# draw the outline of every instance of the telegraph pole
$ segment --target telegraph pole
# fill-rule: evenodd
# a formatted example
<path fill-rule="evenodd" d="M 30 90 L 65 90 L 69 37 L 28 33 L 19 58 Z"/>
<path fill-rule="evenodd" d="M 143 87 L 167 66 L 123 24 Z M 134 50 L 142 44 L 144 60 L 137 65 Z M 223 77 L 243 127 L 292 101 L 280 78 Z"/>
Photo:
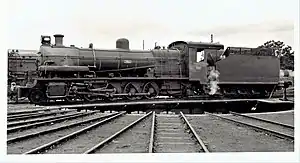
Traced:
<path fill-rule="evenodd" d="M 211 34 L 211 43 L 213 43 L 213 34 Z"/>
<path fill-rule="evenodd" d="M 144 39 L 143 41 L 143 51 L 144 49 Z"/>

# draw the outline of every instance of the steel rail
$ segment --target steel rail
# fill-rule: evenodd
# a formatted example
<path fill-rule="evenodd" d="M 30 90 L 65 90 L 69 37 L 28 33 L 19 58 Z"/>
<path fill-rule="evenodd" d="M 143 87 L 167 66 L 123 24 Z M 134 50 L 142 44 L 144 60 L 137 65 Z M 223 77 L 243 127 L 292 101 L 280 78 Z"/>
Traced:
<path fill-rule="evenodd" d="M 35 119 L 22 122 L 15 122 L 7 123 L 7 127 L 11 127 L 16 126 L 30 124 L 40 122 L 48 121 L 50 120 L 54 120 L 62 118 L 69 117 L 76 115 L 79 115 L 83 113 L 72 113 L 74 114 L 62 115 L 54 117 L 45 118 L 41 119 Z"/>
<path fill-rule="evenodd" d="M 36 112 L 38 113 L 35 112 L 33 113 L 19 114 L 8 115 L 7 118 L 12 118 L 19 117 L 28 116 L 32 116 L 41 114 L 43 113 L 40 113 Z"/>
<path fill-rule="evenodd" d="M 142 117 L 128 125 L 117 132 L 101 142 L 84 152 L 83 154 L 90 154 L 94 152 L 98 149 L 103 146 L 107 143 L 111 141 L 118 136 L 134 126 L 138 123 L 140 122 L 150 115 L 153 112 L 150 112 L 148 113 Z"/>
<path fill-rule="evenodd" d="M 221 118 L 221 119 L 233 122 L 239 124 L 246 126 L 251 127 L 258 130 L 269 133 L 270 134 L 271 134 L 280 138 L 287 138 L 293 140 L 294 140 L 294 136 L 285 134 L 285 133 L 278 132 L 273 130 L 257 126 L 247 123 L 246 123 L 239 121 L 228 118 L 227 118 L 210 113 L 206 112 L 204 113 L 215 117 Z"/>
<path fill-rule="evenodd" d="M 196 132 L 185 116 L 181 111 L 180 114 L 182 118 L 183 118 L 185 123 L 186 123 L 188 127 L 192 132 L 193 136 L 197 139 L 197 141 L 200 145 L 204 151 L 204 152 L 209 153 L 209 151 L 202 140 Z"/>
<path fill-rule="evenodd" d="M 65 117 L 58 119 L 52 120 L 41 122 L 31 124 L 20 126 L 9 128 L 7 129 L 7 133 L 17 132 L 15 131 L 26 129 L 40 126 L 55 122 L 58 122 L 70 119 L 75 119 L 73 118 L 81 117 L 96 113 L 97 112 L 99 111 L 91 111 L 93 112 L 83 113 L 78 114 L 80 115 L 75 115 L 67 117 Z"/>
<path fill-rule="evenodd" d="M 251 116 L 237 113 L 235 112 L 230 111 L 228 112 L 234 115 L 239 116 L 240 116 L 252 119 L 261 121 L 277 125 L 289 128 L 294 129 L 294 126 L 293 126 L 286 124 L 278 122 L 265 119 Z"/>
<path fill-rule="evenodd" d="M 19 105 L 24 104 L 30 104 L 30 102 L 28 101 L 20 101 L 16 102 L 10 101 L 11 102 L 7 102 L 7 104 Z"/>
<path fill-rule="evenodd" d="M 52 128 L 40 131 L 33 133 L 28 134 L 15 137 L 11 138 L 7 140 L 7 144 L 22 140 L 31 138 L 42 135 L 49 133 L 55 132 L 56 131 L 61 130 L 75 126 L 77 126 L 83 124 L 88 123 L 110 117 L 115 115 L 118 113 L 113 113 L 111 114 L 110 114 L 94 118 L 85 120 L 80 122 L 76 122 L 71 124 L 61 126 L 54 128 Z"/>
<path fill-rule="evenodd" d="M 18 115 L 8 116 L 7 119 L 9 121 L 13 121 L 22 120 L 34 118 L 39 117 L 49 116 L 51 115 L 62 114 L 70 112 L 72 112 L 75 110 L 66 110 L 64 111 L 51 112 L 47 113 L 37 113 L 27 114 L 23 114 L 19 116 Z"/>
<path fill-rule="evenodd" d="M 156 115 L 154 110 L 153 114 L 152 119 L 151 129 L 150 138 L 149 144 L 148 153 L 153 153 L 154 152 L 153 149 L 154 145 L 154 141 L 155 127 L 156 122 L 155 119 Z"/>
<path fill-rule="evenodd" d="M 21 111 L 15 111 L 7 112 L 7 115 L 15 115 L 24 114 L 29 113 L 27 114 L 32 113 L 37 113 L 40 111 L 36 110 L 25 110 Z"/>
<path fill-rule="evenodd" d="M 41 111 L 46 111 L 55 110 L 59 110 L 65 108 L 62 106 L 57 106 L 59 107 L 46 108 L 44 107 L 43 109 L 29 110 L 17 111 L 7 112 L 7 115 L 24 114 L 29 113 L 33 113 Z"/>
<path fill-rule="evenodd" d="M 24 153 L 22 154 L 29 154 L 40 153 L 40 152 L 49 148 L 52 146 L 57 144 L 61 142 L 71 138 L 84 132 L 96 127 L 105 123 L 109 122 L 109 121 L 121 116 L 121 115 L 125 114 L 125 112 L 121 112 L 121 113 L 115 115 L 99 122 L 93 124 L 84 128 L 74 132 L 65 136 L 48 143 L 31 150 Z"/>

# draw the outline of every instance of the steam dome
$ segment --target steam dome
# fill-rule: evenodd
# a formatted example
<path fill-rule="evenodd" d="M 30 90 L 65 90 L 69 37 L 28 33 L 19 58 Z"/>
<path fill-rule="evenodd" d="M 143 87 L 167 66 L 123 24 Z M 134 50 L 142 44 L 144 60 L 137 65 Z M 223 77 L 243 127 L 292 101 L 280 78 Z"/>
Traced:
<path fill-rule="evenodd" d="M 126 49 L 129 50 L 129 40 L 125 38 L 121 38 L 117 40 L 116 43 L 116 48 L 122 49 Z"/>

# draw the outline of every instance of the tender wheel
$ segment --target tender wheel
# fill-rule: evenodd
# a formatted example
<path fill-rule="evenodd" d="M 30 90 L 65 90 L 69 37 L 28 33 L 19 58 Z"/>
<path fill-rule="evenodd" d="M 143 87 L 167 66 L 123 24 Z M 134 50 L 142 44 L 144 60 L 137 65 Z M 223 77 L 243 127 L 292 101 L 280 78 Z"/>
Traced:
<path fill-rule="evenodd" d="M 132 84 L 133 83 L 129 83 L 125 86 L 124 91 L 124 93 L 130 94 L 129 95 L 125 97 L 130 100 L 134 100 L 141 99 L 141 97 L 135 96 L 134 95 L 139 92 L 138 91 Z"/>
<path fill-rule="evenodd" d="M 44 93 L 42 91 L 38 90 L 34 90 L 30 93 L 29 98 L 30 102 L 34 103 L 35 104 L 39 104 L 43 102 L 46 102 L 46 98 Z"/>
<path fill-rule="evenodd" d="M 143 93 L 149 93 L 149 95 L 144 96 L 149 99 L 152 99 L 156 97 L 157 95 L 158 97 L 159 91 L 158 86 L 154 83 L 149 83 L 151 82 L 147 83 L 146 83 L 143 88 Z"/>

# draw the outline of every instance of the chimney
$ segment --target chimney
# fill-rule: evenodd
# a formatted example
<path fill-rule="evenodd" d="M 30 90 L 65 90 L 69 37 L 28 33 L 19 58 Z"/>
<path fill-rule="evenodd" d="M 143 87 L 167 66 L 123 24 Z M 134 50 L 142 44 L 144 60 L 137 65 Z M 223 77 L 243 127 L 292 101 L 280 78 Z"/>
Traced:
<path fill-rule="evenodd" d="M 55 40 L 55 46 L 63 46 L 63 39 L 64 35 L 60 34 L 56 34 L 55 36 L 54 34 Z"/>
<path fill-rule="evenodd" d="M 143 41 L 143 51 L 144 49 L 144 39 Z"/>

